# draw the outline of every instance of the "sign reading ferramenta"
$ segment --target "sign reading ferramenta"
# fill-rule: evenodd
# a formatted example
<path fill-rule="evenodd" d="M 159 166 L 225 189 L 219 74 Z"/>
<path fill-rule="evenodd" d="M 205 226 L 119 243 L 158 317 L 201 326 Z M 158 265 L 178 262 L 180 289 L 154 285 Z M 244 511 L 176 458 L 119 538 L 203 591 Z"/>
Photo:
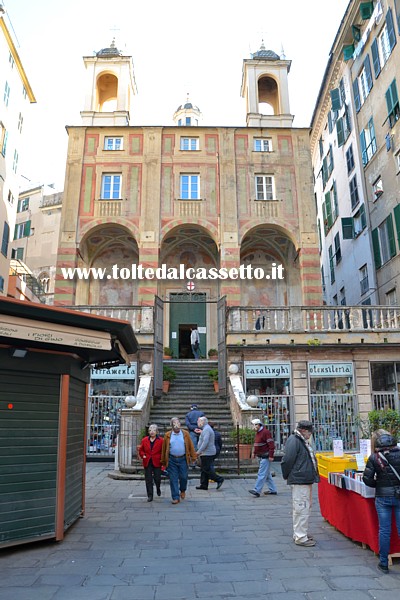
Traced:
<path fill-rule="evenodd" d="M 308 363 L 308 372 L 310 377 L 349 377 L 353 375 L 353 363 L 330 362 L 328 363 Z"/>
<path fill-rule="evenodd" d="M 254 378 L 286 378 L 290 377 L 291 373 L 291 363 L 265 362 L 245 362 L 245 375 L 247 379 Z"/>

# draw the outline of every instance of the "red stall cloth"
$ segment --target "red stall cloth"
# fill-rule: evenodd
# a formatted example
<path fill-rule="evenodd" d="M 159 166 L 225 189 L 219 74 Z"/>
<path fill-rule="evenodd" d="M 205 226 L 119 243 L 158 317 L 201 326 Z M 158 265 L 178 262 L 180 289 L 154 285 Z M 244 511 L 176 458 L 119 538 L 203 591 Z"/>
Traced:
<path fill-rule="evenodd" d="M 318 494 L 321 514 L 328 522 L 341 532 L 352 540 L 366 544 L 376 553 L 378 553 L 378 520 L 376 511 L 374 498 L 366 498 L 352 491 L 339 488 L 333 485 L 329 484 L 327 478 L 321 477 L 318 486 Z M 392 524 L 392 529 L 390 549 L 390 554 L 394 554 L 400 552 L 400 541 L 393 517 Z"/>

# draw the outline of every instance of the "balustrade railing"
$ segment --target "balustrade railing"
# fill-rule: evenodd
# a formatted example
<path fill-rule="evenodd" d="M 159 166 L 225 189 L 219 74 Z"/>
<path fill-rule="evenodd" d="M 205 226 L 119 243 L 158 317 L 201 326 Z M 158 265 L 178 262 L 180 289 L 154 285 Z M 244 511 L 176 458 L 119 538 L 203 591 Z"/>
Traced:
<path fill-rule="evenodd" d="M 63 307 L 92 314 L 128 321 L 132 326 L 135 333 L 154 333 L 153 306 L 144 307 L 146 306 L 101 306 L 73 305 L 75 306 Z"/>
<path fill-rule="evenodd" d="M 400 411 L 399 400 L 399 396 L 397 391 L 393 391 L 389 392 L 385 391 L 378 392 L 372 392 L 373 409 L 378 410 L 383 410 L 390 409 Z"/>
<path fill-rule="evenodd" d="M 270 307 L 266 308 L 258 307 L 251 308 L 239 307 L 228 307 L 228 332 L 250 332 L 259 333 L 284 331 L 301 332 L 325 332 L 342 330 L 355 332 L 366 331 L 388 331 L 400 329 L 400 307 L 394 306 L 325 306 L 321 307 Z"/>

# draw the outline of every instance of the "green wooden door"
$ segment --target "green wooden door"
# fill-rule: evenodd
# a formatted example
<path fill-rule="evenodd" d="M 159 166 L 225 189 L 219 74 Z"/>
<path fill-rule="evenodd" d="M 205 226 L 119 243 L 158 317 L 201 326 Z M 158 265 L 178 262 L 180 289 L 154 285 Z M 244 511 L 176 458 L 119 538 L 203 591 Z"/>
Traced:
<path fill-rule="evenodd" d="M 193 358 L 190 347 L 190 326 L 197 325 L 198 328 L 202 328 L 206 331 L 206 309 L 205 294 L 197 294 L 198 301 L 185 301 L 185 297 L 190 298 L 189 294 L 176 294 L 176 301 L 174 301 L 174 294 L 171 294 L 170 313 L 169 341 L 167 345 L 172 349 L 174 357 L 179 358 Z M 201 357 L 206 357 L 207 343 L 207 337 L 206 333 L 201 333 L 200 329 L 200 351 Z M 201 300 L 204 295 L 204 301 Z"/>
<path fill-rule="evenodd" d="M 0 399 L 0 545 L 6 545 L 18 541 L 53 536 L 55 532 L 57 456 L 58 452 L 59 401 L 60 387 L 60 378 L 59 374 L 25 373 L 21 370 L 18 374 L 0 369 L 1 394 Z"/>

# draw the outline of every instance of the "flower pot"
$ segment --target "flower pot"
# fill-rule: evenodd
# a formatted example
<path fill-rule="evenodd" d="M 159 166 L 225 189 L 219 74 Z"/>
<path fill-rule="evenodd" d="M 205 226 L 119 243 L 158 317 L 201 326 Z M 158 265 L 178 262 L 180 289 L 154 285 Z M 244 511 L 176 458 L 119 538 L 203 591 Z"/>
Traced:
<path fill-rule="evenodd" d="M 168 355 L 163 354 L 165 355 L 163 355 L 163 360 L 168 360 L 172 359 L 172 356 Z"/>
<path fill-rule="evenodd" d="M 250 444 L 239 444 L 238 446 L 238 450 L 239 460 L 249 460 L 251 459 L 252 445 Z"/>
<path fill-rule="evenodd" d="M 214 386 L 214 390 L 217 394 L 219 391 L 219 385 L 218 381 L 213 381 Z"/>
<path fill-rule="evenodd" d="M 170 385 L 170 382 L 168 381 L 163 381 L 163 391 L 164 393 L 168 393 Z"/>

